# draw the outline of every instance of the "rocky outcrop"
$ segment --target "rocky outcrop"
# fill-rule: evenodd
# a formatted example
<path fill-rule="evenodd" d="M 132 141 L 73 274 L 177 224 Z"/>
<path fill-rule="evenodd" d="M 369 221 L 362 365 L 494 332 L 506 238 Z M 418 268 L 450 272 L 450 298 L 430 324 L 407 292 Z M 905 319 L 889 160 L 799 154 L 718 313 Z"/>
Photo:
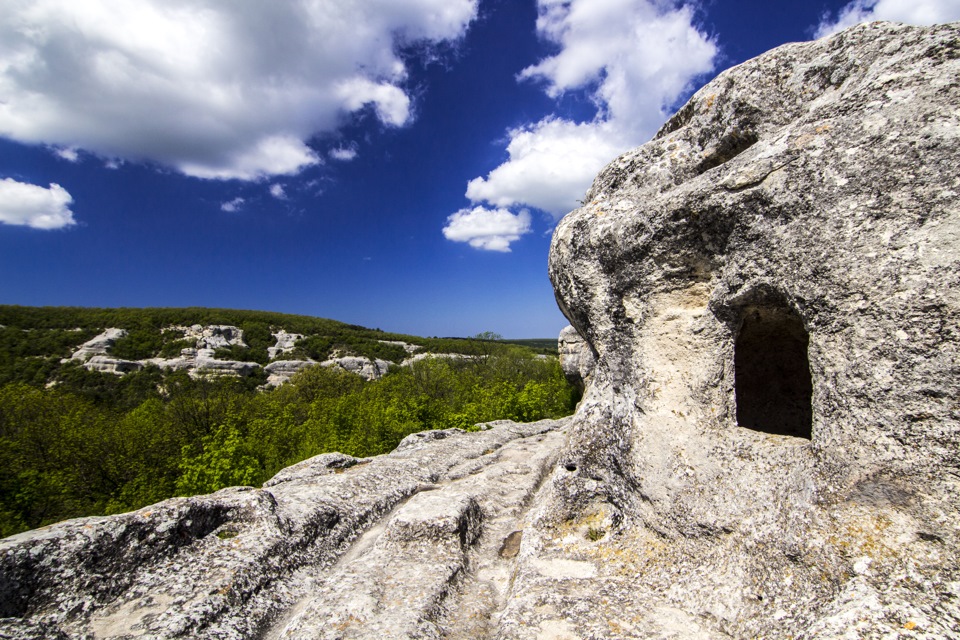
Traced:
<path fill-rule="evenodd" d="M 583 393 L 595 366 L 595 356 L 589 344 L 582 337 L 573 326 L 567 326 L 561 332 L 558 339 L 558 350 L 561 367 L 567 380 Z"/>
<path fill-rule="evenodd" d="M 281 329 L 272 334 L 276 339 L 275 345 L 267 349 L 269 358 L 272 360 L 285 353 L 288 353 L 294 349 L 297 342 L 304 338 L 303 334 L 289 333 Z"/>
<path fill-rule="evenodd" d="M 321 366 L 330 367 L 337 367 L 356 374 L 369 381 L 379 379 L 389 371 L 391 363 L 381 359 L 372 359 L 360 356 L 340 356 L 320 362 Z"/>
<path fill-rule="evenodd" d="M 785 46 L 722 74 L 696 94 L 650 143 L 617 159 L 600 174 L 582 206 L 559 223 L 551 247 L 550 272 L 560 306 L 597 358 L 578 411 L 570 421 L 498 425 L 477 434 L 441 430 L 410 436 L 390 455 L 364 460 L 329 453 L 284 470 L 261 489 L 231 488 L 210 496 L 170 500 L 132 514 L 72 521 L 0 540 L 0 637 L 300 638 L 789 638 L 951 638 L 960 636 L 960 251 L 960 109 L 960 24 L 924 29 L 879 23 L 857 27 L 821 41 Z"/>
<path fill-rule="evenodd" d="M 452 430 L 410 435 L 391 455 L 359 460 L 339 454 L 324 454 L 284 470 L 261 488 L 237 487 L 203 497 L 174 499 L 126 515 L 74 520 L 0 540 L 0 637 L 250 638 L 437 637 L 441 624 L 469 638 L 507 599 L 516 552 L 502 552 L 504 541 L 523 526 L 522 518 L 545 475 L 552 474 L 564 422 L 545 421 L 531 424 L 495 423 L 478 434 Z M 466 580 L 467 567 L 482 571 L 482 579 Z M 459 597 L 463 605 L 447 610 Z"/>
<path fill-rule="evenodd" d="M 197 324 L 187 327 L 172 327 L 172 329 L 184 331 L 184 339 L 195 340 L 197 349 L 209 349 L 214 350 L 229 347 L 233 345 L 246 346 L 243 340 L 243 331 L 237 327 L 228 325 L 202 325 Z"/>
<path fill-rule="evenodd" d="M 121 375 L 141 370 L 144 365 L 142 362 L 119 359 L 103 355 L 96 355 L 89 358 L 84 365 L 88 370 Z"/>
<path fill-rule="evenodd" d="M 314 360 L 282 360 L 272 362 L 265 366 L 268 377 L 266 384 L 269 386 L 278 386 L 287 382 L 297 373 L 317 364 Z"/>
<path fill-rule="evenodd" d="M 423 349 L 423 347 L 419 345 L 407 343 L 402 341 L 379 340 L 380 343 L 393 345 L 401 347 L 409 354 L 414 354 Z"/>
<path fill-rule="evenodd" d="M 84 362 L 95 356 L 107 356 L 111 347 L 121 338 L 127 335 L 127 330 L 116 328 L 108 328 L 102 333 L 82 344 L 78 348 L 71 356 L 68 360 L 76 360 Z"/>
<path fill-rule="evenodd" d="M 627 636 L 836 638 L 841 637 L 955 637 L 960 631 L 960 467 L 960 366 L 960 180 L 960 24 L 921 29 L 875 22 L 811 43 L 787 45 L 722 74 L 695 95 L 648 144 L 618 158 L 599 175 L 581 207 L 557 225 L 550 256 L 550 272 L 560 306 L 599 357 L 562 458 L 570 473 L 547 486 L 533 533 L 526 534 L 514 595 L 501 621 L 504 637 L 535 638 L 538 629 L 563 628 L 573 637 Z M 542 563 L 568 567 L 551 576 Z M 588 576 L 592 596 L 576 591 Z"/>

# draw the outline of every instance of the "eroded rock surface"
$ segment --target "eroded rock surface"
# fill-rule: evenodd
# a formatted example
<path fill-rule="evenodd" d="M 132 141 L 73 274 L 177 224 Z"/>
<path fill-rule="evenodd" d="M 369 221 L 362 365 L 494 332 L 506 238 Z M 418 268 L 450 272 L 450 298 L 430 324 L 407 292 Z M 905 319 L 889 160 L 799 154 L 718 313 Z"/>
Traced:
<path fill-rule="evenodd" d="M 559 360 L 565 376 L 568 381 L 583 393 L 595 366 L 595 355 L 590 346 L 577 331 L 573 326 L 567 326 L 561 332 L 558 339 Z"/>
<path fill-rule="evenodd" d="M 70 359 L 84 362 L 95 356 L 107 356 L 110 349 L 115 343 L 119 339 L 124 337 L 128 334 L 126 330 L 117 328 L 110 328 L 84 343 L 71 355 Z"/>
<path fill-rule="evenodd" d="M 564 421 L 544 421 L 530 424 L 492 423 L 487 430 L 469 434 L 455 429 L 408 436 L 393 454 L 360 460 L 339 454 L 324 454 L 284 470 L 260 489 L 237 487 L 206 496 L 169 500 L 130 514 L 74 520 L 0 540 L 0 637 L 193 638 L 248 638 L 439 637 L 442 621 L 451 629 L 476 624 L 447 611 L 462 589 L 472 588 L 482 595 L 469 603 L 488 621 L 508 595 L 513 561 L 496 554 L 504 536 L 521 527 L 531 499 L 546 476 L 554 472 Z M 467 571 L 470 566 L 483 567 L 482 584 L 473 585 Z"/>
<path fill-rule="evenodd" d="M 562 629 L 572 637 L 891 637 L 960 638 L 960 486 L 960 365 L 960 177 L 960 25 L 918 28 L 874 22 L 816 42 L 784 46 L 722 74 L 697 93 L 649 143 L 615 160 L 598 176 L 582 207 L 560 221 L 551 248 L 550 273 L 562 309 L 599 356 L 562 459 L 571 472 L 547 486 L 536 527 L 524 535 L 520 569 L 500 630 L 505 638 L 535 638 L 547 629 Z"/>

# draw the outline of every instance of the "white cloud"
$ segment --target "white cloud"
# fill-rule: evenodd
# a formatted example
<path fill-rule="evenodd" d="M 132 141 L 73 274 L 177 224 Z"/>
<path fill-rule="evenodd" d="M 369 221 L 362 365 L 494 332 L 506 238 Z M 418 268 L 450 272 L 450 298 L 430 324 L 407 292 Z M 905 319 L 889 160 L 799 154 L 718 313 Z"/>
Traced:
<path fill-rule="evenodd" d="M 482 207 L 476 207 L 472 209 L 463 209 L 449 216 L 442 233 L 449 240 L 468 243 L 473 247 L 478 249 L 502 252 L 509 252 L 511 243 L 517 241 L 521 236 L 530 232 L 530 213 L 526 210 L 521 210 L 517 215 L 503 208 L 489 209 Z"/>
<path fill-rule="evenodd" d="M 171 166 L 188 175 L 213 179 L 250 179 L 293 174 L 322 160 L 305 143 L 312 135 L 335 130 L 345 114 L 369 108 L 385 126 L 403 126 L 412 118 L 410 100 L 405 87 L 406 69 L 396 50 L 411 44 L 428 49 L 433 45 L 459 39 L 476 15 L 478 0 L 291 0 L 282 2 L 198 0 L 0 0 L 0 135 L 14 140 L 94 153 L 106 159 L 147 160 Z"/>
<path fill-rule="evenodd" d="M 712 70 L 717 49 L 713 41 L 695 27 L 692 7 L 665 0 L 539 0 L 538 34 L 560 47 L 560 52 L 522 71 L 519 79 L 542 81 L 549 96 L 557 98 L 570 91 L 586 91 L 597 107 L 596 119 L 581 124 L 553 116 L 509 132 L 508 160 L 487 175 L 469 182 L 466 196 L 475 202 L 487 202 L 501 207 L 524 205 L 537 207 L 559 218 L 576 205 L 600 169 L 617 155 L 648 140 L 667 117 L 670 110 L 697 77 Z"/>
<path fill-rule="evenodd" d="M 76 148 L 57 148 L 53 151 L 57 156 L 69 162 L 74 163 L 78 162 L 79 158 L 79 154 Z"/>
<path fill-rule="evenodd" d="M 284 188 L 281 184 L 276 183 L 269 186 L 269 191 L 272 196 L 277 199 L 283 200 L 287 198 Z"/>
<path fill-rule="evenodd" d="M 31 184 L 18 182 L 10 178 L 0 180 L 0 223 L 29 227 L 46 230 L 62 228 L 76 224 L 69 206 L 73 201 L 72 196 L 61 186 L 53 183 L 47 188 Z"/>
<path fill-rule="evenodd" d="M 835 21 L 830 15 L 825 16 L 816 30 L 816 37 L 823 37 L 859 23 L 878 20 L 892 21 L 915 25 L 929 25 L 960 20 L 960 0 L 854 0 L 841 9 Z"/>
<path fill-rule="evenodd" d="M 356 149 L 351 147 L 340 147 L 330 151 L 329 154 L 331 158 L 341 161 L 352 161 L 357 157 L 358 153 Z"/>
<path fill-rule="evenodd" d="M 242 207 L 245 202 L 245 199 L 241 197 L 237 197 L 229 201 L 221 204 L 221 210 L 226 212 L 233 213 L 239 211 Z"/>

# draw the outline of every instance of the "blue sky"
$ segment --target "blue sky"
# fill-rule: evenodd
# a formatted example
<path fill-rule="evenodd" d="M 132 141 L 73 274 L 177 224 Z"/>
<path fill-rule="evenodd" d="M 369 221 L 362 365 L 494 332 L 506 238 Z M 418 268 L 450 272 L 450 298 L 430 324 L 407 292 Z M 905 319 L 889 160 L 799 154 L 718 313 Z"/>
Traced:
<path fill-rule="evenodd" d="M 307 314 L 416 335 L 462 336 L 490 330 L 508 337 L 554 337 L 566 323 L 554 301 L 545 268 L 551 232 L 558 219 L 577 204 L 597 171 L 619 153 L 643 143 L 692 92 L 720 71 L 785 42 L 805 40 L 866 19 L 890 19 L 920 24 L 960 19 L 960 0 L 708 0 L 680 3 L 667 0 L 295 0 L 279 3 L 250 0 L 0 0 L 0 303 L 29 305 L 230 307 Z"/>

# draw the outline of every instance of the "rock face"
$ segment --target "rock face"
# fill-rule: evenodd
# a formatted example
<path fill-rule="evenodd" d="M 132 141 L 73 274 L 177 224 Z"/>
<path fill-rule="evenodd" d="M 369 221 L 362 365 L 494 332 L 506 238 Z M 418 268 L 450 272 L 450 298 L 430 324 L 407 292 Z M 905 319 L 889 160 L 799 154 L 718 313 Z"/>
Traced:
<path fill-rule="evenodd" d="M 960 638 L 960 229 L 960 24 L 926 29 L 874 23 L 819 41 L 782 47 L 720 75 L 695 95 L 650 143 L 616 160 L 600 174 L 582 206 L 558 224 L 549 260 L 558 302 L 597 360 L 576 415 L 568 421 L 497 425 L 477 434 L 441 430 L 410 436 L 394 453 L 364 461 L 329 453 L 285 469 L 261 489 L 229 488 L 210 496 L 170 500 L 134 513 L 72 521 L 0 540 L 0 637 L 593 639 L 604 638 Z"/>
<path fill-rule="evenodd" d="M 561 332 L 558 339 L 558 348 L 560 364 L 567 380 L 583 392 L 596 364 L 595 356 L 589 344 L 582 337 L 573 326 L 567 326 Z"/>
<path fill-rule="evenodd" d="M 380 359 L 372 359 L 360 356 L 342 356 L 323 361 L 321 365 L 327 367 L 338 367 L 356 374 L 369 381 L 378 379 L 387 373 L 391 365 L 390 362 Z"/>
<path fill-rule="evenodd" d="M 282 360 L 272 362 L 265 366 L 265 370 L 268 374 L 267 385 L 272 386 L 277 386 L 289 381 L 295 374 L 304 369 L 318 364 L 314 361 L 310 360 L 305 361 L 299 360 Z"/>
<path fill-rule="evenodd" d="M 292 351 L 295 347 L 297 341 L 303 339 L 304 335 L 295 333 L 289 333 L 282 329 L 272 335 L 277 339 L 275 345 L 267 349 L 268 355 L 271 360 L 282 354 Z"/>
<path fill-rule="evenodd" d="M 583 596 L 566 594 L 590 574 L 591 603 L 563 622 L 572 637 L 620 636 L 735 637 L 960 637 L 960 404 L 960 205 L 960 25 L 925 29 L 875 22 L 820 41 L 784 46 L 720 75 L 696 94 L 649 143 L 615 160 L 599 175 L 581 207 L 558 224 L 550 256 L 550 274 L 562 309 L 599 356 L 562 459 L 571 473 L 547 487 L 534 536 L 525 536 L 522 563 L 502 629 L 508 638 L 536 638 L 535 629 L 561 625 L 560 615 L 541 612 L 545 602 L 568 613 Z M 563 534 L 596 521 L 610 523 L 600 544 Z M 543 562 L 570 563 L 559 580 L 538 568 Z"/>
<path fill-rule="evenodd" d="M 91 357 L 85 362 L 84 367 L 89 370 L 120 375 L 141 370 L 144 365 L 139 361 L 133 361 L 114 358 L 103 355 L 96 355 Z"/>
<path fill-rule="evenodd" d="M 124 329 L 110 328 L 84 343 L 71 355 L 70 359 L 84 362 L 95 356 L 106 356 L 109 350 L 117 340 L 126 336 L 128 332 Z"/>

